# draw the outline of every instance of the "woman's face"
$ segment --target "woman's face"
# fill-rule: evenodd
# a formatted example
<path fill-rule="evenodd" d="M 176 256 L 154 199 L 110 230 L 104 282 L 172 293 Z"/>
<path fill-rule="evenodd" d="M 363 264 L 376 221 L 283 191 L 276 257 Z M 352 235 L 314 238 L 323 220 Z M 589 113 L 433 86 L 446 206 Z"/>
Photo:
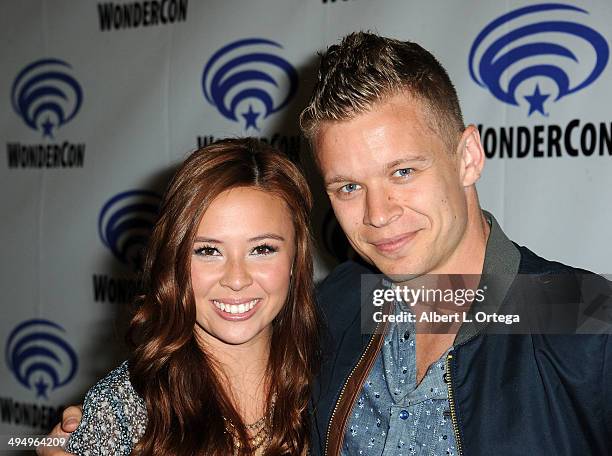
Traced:
<path fill-rule="evenodd" d="M 191 276 L 197 314 L 197 330 L 205 341 L 213 342 L 210 337 L 226 344 L 237 345 L 255 341 L 270 336 L 272 321 L 285 304 L 289 288 L 291 271 L 295 252 L 295 236 L 291 215 L 283 200 L 273 194 L 248 187 L 240 187 L 225 191 L 215 198 L 204 214 L 198 226 L 191 262 Z"/>

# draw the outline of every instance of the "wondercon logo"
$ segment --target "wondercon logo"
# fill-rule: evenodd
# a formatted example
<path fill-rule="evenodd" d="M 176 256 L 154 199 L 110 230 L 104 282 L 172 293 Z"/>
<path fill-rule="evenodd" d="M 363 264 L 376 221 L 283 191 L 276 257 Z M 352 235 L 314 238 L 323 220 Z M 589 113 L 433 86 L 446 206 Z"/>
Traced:
<path fill-rule="evenodd" d="M 117 194 L 107 201 L 101 210 L 98 221 L 98 230 L 101 241 L 113 254 L 118 260 L 136 270 L 141 268 L 143 251 L 156 220 L 161 199 L 157 193 L 145 190 L 131 190 Z"/>
<path fill-rule="evenodd" d="M 64 339 L 65 331 L 62 327 L 52 321 L 41 319 L 31 319 L 21 323 L 11 332 L 6 342 L 5 357 L 8 367 L 20 384 L 31 390 L 36 389 L 36 397 L 48 399 L 47 393 L 49 389 L 54 390 L 67 384 L 74 378 L 78 367 L 78 361 L 75 352 Z"/>
<path fill-rule="evenodd" d="M 278 55 L 281 45 L 271 40 L 259 38 L 249 38 L 230 43 L 214 53 L 205 66 L 202 78 L 202 86 L 205 98 L 212 105 L 227 119 L 244 124 L 245 130 L 252 128 L 259 131 L 258 121 L 285 108 L 295 94 L 298 86 L 298 76 L 296 71 L 288 61 Z"/>
<path fill-rule="evenodd" d="M 53 138 L 54 131 L 73 119 L 80 109 L 83 99 L 83 92 L 78 82 L 70 74 L 71 66 L 62 60 L 54 59 L 43 59 L 34 62 L 25 67 L 16 77 L 11 90 L 11 98 L 13 109 L 31 129 L 41 132 L 43 137 Z"/>
<path fill-rule="evenodd" d="M 535 112 L 548 116 L 545 105 L 548 101 L 555 102 L 587 87 L 601 75 L 609 60 L 609 47 L 605 38 L 595 30 L 577 21 L 589 13 L 581 8 L 565 4 L 538 4 L 517 9 L 501 16 L 489 23 L 476 37 L 469 54 L 469 70 L 471 78 L 480 86 L 489 90 L 494 97 L 507 104 L 517 106 L 527 103 L 529 116 Z"/>

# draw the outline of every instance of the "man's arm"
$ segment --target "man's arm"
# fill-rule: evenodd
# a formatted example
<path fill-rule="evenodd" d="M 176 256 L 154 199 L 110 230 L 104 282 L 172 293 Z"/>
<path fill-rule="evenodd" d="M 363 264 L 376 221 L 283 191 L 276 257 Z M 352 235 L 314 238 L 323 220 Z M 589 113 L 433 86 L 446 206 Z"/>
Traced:
<path fill-rule="evenodd" d="M 82 405 L 71 406 L 64 410 L 62 416 L 62 421 L 55 426 L 49 434 L 48 437 L 62 437 L 68 439 L 70 435 L 78 426 L 82 418 Z M 61 456 L 70 455 L 61 447 L 41 447 L 43 446 L 37 448 L 36 453 L 39 456 Z"/>

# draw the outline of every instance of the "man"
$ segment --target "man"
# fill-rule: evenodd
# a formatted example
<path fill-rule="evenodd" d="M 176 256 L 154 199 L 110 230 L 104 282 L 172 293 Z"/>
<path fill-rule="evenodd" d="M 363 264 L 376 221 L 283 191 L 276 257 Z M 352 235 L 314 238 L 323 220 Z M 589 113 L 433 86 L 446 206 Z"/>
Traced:
<path fill-rule="evenodd" d="M 576 290 L 573 269 L 545 260 L 508 240 L 492 216 L 481 211 L 475 186 L 484 166 L 484 152 L 475 126 L 464 127 L 457 95 L 445 70 L 432 55 L 419 46 L 364 33 L 348 35 L 340 45 L 330 47 L 322 59 L 319 77 L 310 103 L 300 119 L 306 136 L 310 138 L 334 212 L 355 251 L 386 275 L 462 274 L 491 276 L 493 286 L 484 303 L 472 302 L 470 314 L 485 308 L 489 314 L 503 308 L 525 309 L 525 299 L 544 294 L 572 303 Z M 438 334 L 417 330 L 415 323 L 389 325 L 386 334 L 362 335 L 357 306 L 360 275 L 368 271 L 350 263 L 339 266 L 320 287 L 319 295 L 330 333 L 327 356 L 314 392 L 313 447 L 314 454 L 421 455 L 600 454 L 612 454 L 611 383 L 602 379 L 611 373 L 610 336 L 489 335 L 483 326 L 463 322 L 457 333 Z M 516 277 L 518 273 L 545 276 L 551 273 L 565 274 L 566 280 L 542 280 L 552 285 L 535 285 Z"/>
<path fill-rule="evenodd" d="M 299 119 L 306 136 L 310 139 L 334 212 L 352 247 L 373 269 L 350 262 L 342 264 L 319 286 L 319 298 L 327 325 L 324 362 L 313 392 L 312 454 L 334 455 L 419 455 L 612 454 L 612 406 L 611 370 L 612 348 L 609 335 L 580 336 L 535 334 L 519 335 L 490 334 L 486 324 L 461 323 L 457 330 L 441 333 L 420 330 L 415 322 L 389 324 L 373 336 L 363 331 L 360 305 L 361 275 L 377 271 L 401 280 L 433 274 L 493 277 L 491 290 L 483 304 L 474 299 L 466 313 L 472 315 L 480 309 L 495 311 L 529 302 L 536 293 L 547 292 L 550 274 L 565 275 L 563 298 L 576 294 L 577 270 L 541 258 L 507 239 L 492 215 L 481 211 L 475 186 L 484 166 L 484 153 L 476 127 L 464 126 L 456 92 L 445 70 L 431 54 L 416 44 L 394 40 L 367 33 L 354 33 L 328 49 L 322 57 L 318 80 L 311 100 Z M 535 288 L 520 288 L 518 274 L 531 274 L 541 278 Z"/>

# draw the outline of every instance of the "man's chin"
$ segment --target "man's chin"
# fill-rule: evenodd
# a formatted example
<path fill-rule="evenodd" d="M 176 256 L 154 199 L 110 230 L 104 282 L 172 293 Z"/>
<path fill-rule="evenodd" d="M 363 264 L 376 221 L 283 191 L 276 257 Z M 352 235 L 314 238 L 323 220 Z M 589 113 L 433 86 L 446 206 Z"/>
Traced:
<path fill-rule="evenodd" d="M 425 268 L 421 265 L 416 265 L 413 263 L 401 258 L 391 258 L 378 255 L 371 258 L 377 268 L 384 274 L 394 281 L 406 281 L 422 275 L 426 273 Z"/>

